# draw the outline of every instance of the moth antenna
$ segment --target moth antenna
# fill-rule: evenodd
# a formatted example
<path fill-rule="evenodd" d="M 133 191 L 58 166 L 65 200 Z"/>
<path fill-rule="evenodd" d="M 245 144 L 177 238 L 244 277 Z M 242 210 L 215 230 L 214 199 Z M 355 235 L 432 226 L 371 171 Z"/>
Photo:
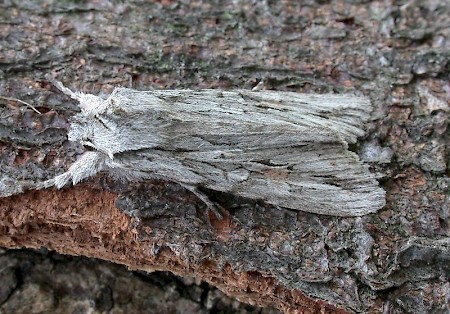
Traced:
<path fill-rule="evenodd" d="M 62 82 L 59 81 L 54 78 L 49 74 L 47 74 L 46 73 L 45 78 L 49 81 L 59 90 L 66 95 L 72 98 L 73 99 L 80 101 L 81 100 L 81 96 L 80 93 L 75 93 L 68 88 L 64 86 Z"/>

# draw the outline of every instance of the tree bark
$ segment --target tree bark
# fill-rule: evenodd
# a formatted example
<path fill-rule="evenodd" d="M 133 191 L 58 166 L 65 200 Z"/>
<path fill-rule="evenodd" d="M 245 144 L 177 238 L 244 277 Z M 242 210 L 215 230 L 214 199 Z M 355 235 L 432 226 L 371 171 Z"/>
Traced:
<path fill-rule="evenodd" d="M 381 312 L 437 312 L 449 310 L 450 283 L 449 190 L 449 139 L 450 5 L 442 1 L 413 1 L 403 4 L 365 1 L 300 4 L 296 1 L 270 2 L 203 1 L 119 2 L 94 1 L 84 3 L 43 1 L 39 4 L 8 0 L 1 3 L 0 98 L 0 194 L 0 245 L 6 248 L 44 248 L 64 254 L 102 259 L 145 272 L 166 271 L 187 278 L 194 277 L 210 284 L 240 301 L 264 307 L 269 306 L 288 313 Z M 117 85 L 143 90 L 170 88 L 250 89 L 257 85 L 264 89 L 317 93 L 329 92 L 363 94 L 369 97 L 376 108 L 368 125 L 368 135 L 351 148 L 380 175 L 379 182 L 386 191 L 387 205 L 377 213 L 356 218 L 333 217 L 289 210 L 219 192 L 203 191 L 230 213 L 219 220 L 189 191 L 174 183 L 154 180 L 139 183 L 117 182 L 102 174 L 79 185 L 58 190 L 20 190 L 17 183 L 42 181 L 64 172 L 84 151 L 79 144 L 67 141 L 68 120 L 77 110 L 76 103 L 57 91 L 43 76 L 52 72 L 73 90 L 106 96 Z M 25 259 L 25 254 L 10 251 L 2 254 L 5 267 L 0 276 L 11 284 L 0 292 L 0 312 L 15 312 L 11 302 L 41 290 L 42 280 L 18 283 L 6 261 L 8 254 L 16 260 Z M 109 307 L 98 300 L 89 306 L 95 311 L 119 311 L 119 296 L 111 289 Z M 36 302 L 46 310 L 58 311 L 61 302 Z M 39 113 L 11 97 L 32 104 Z M 72 266 L 73 278 L 84 276 Z M 206 307 L 195 307 L 191 312 L 200 312 Z M 49 268 L 34 268 L 36 272 Z"/>

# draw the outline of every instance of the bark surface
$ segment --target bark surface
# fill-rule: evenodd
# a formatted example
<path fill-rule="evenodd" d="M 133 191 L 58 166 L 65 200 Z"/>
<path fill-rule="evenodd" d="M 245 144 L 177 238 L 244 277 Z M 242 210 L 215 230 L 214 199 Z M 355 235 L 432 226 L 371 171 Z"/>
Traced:
<path fill-rule="evenodd" d="M 80 145 L 67 141 L 68 119 L 77 112 L 77 105 L 58 92 L 43 76 L 51 72 L 73 90 L 107 95 L 118 85 L 140 90 L 213 88 L 224 90 L 258 88 L 313 93 L 350 93 L 369 96 L 375 107 L 367 136 L 350 147 L 380 175 L 379 181 L 386 192 L 387 205 L 376 213 L 356 218 L 333 217 L 281 209 L 225 193 L 203 191 L 230 213 L 219 221 L 194 194 L 172 182 L 150 180 L 140 183 L 121 183 L 102 175 L 74 187 L 57 190 L 29 191 L 0 199 L 0 245 L 6 248 L 44 248 L 64 254 L 102 259 L 145 272 L 160 270 L 206 282 L 240 301 L 292 313 L 373 312 L 443 312 L 449 310 L 450 283 L 449 142 L 450 5 L 444 1 L 367 2 L 279 1 L 137 1 L 129 2 L 13 1 L 0 2 L 0 165 L 0 191 L 18 180 L 42 181 L 64 172 L 84 151 Z M 223 311 L 251 312 L 257 309 L 228 301 L 210 301 L 216 290 L 190 280 L 139 274 L 130 279 L 121 267 L 96 260 L 63 258 L 53 253 L 7 250 L 1 253 L 0 281 L 9 283 L 0 287 L 0 313 L 19 313 L 23 304 L 32 300 L 35 311 L 65 311 L 65 304 L 96 312 L 167 311 L 182 309 L 192 312 Z M 162 296 L 174 284 L 179 291 L 196 291 Z M 141 303 L 141 294 L 166 302 Z M 128 296 L 119 282 L 136 292 Z M 33 105 L 39 114 L 12 97 Z M 136 304 L 136 308 L 124 308 L 124 304 Z M 69 289 L 92 285 L 92 289 Z"/>

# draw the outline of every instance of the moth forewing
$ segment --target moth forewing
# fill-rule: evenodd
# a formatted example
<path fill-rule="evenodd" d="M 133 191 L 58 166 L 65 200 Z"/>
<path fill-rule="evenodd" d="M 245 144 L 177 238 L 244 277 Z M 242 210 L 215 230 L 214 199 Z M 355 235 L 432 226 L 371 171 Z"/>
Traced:
<path fill-rule="evenodd" d="M 385 203 L 384 190 L 379 187 L 375 177 L 356 155 L 347 149 L 347 143 L 354 143 L 358 137 L 364 135 L 364 123 L 368 120 L 372 107 L 366 98 L 347 95 L 311 95 L 288 92 L 264 91 L 173 90 L 139 91 L 119 87 L 105 100 L 96 99 L 95 104 L 83 103 L 83 110 L 72 120 L 70 140 L 89 141 L 96 150 L 78 161 L 58 180 L 58 187 L 71 178 L 74 183 L 93 175 L 100 170 L 108 170 L 115 176 L 131 179 L 161 178 L 180 183 L 193 191 L 199 186 L 215 190 L 233 193 L 248 198 L 262 200 L 274 205 L 307 212 L 339 216 L 358 216 L 378 211 Z M 79 101 L 89 102 L 89 98 L 81 95 Z M 45 188 L 55 182 L 50 180 L 44 183 Z"/>

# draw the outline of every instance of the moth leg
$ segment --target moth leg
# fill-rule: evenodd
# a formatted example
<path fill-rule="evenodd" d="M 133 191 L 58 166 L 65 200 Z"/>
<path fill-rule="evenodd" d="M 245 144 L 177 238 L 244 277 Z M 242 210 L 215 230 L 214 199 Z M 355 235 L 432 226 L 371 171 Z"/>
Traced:
<path fill-rule="evenodd" d="M 47 188 L 54 186 L 59 189 L 66 185 L 70 180 L 74 185 L 86 178 L 93 176 L 103 169 L 105 164 L 105 158 L 107 158 L 103 153 L 92 151 L 88 151 L 83 154 L 75 163 L 71 165 L 68 171 L 49 180 L 37 184 L 36 189 Z"/>
<path fill-rule="evenodd" d="M 223 215 L 220 213 L 226 213 L 226 210 L 221 207 L 210 200 L 209 197 L 199 190 L 198 187 L 178 182 L 176 182 L 191 192 L 195 195 L 206 205 L 208 209 L 210 209 L 219 220 L 223 220 Z"/>
<path fill-rule="evenodd" d="M 71 176 L 70 172 L 66 172 L 60 175 L 59 175 L 54 178 L 47 180 L 43 182 L 40 182 L 36 184 L 36 189 L 50 188 L 50 187 L 54 186 L 58 187 L 58 189 L 66 184 L 70 181 L 71 177 Z"/>
<path fill-rule="evenodd" d="M 95 115 L 103 109 L 102 105 L 104 102 L 102 98 L 91 94 L 85 94 L 81 92 L 72 92 L 69 88 L 65 87 L 62 83 L 54 78 L 49 74 L 45 74 L 45 78 L 49 81 L 59 90 L 66 95 L 79 102 L 79 106 L 82 110 Z"/>
<path fill-rule="evenodd" d="M 49 81 L 59 90 L 66 95 L 74 99 L 79 100 L 80 98 L 80 96 L 75 93 L 68 88 L 63 85 L 62 82 L 59 81 L 54 78 L 49 74 L 47 74 L 46 73 L 45 78 Z"/>

